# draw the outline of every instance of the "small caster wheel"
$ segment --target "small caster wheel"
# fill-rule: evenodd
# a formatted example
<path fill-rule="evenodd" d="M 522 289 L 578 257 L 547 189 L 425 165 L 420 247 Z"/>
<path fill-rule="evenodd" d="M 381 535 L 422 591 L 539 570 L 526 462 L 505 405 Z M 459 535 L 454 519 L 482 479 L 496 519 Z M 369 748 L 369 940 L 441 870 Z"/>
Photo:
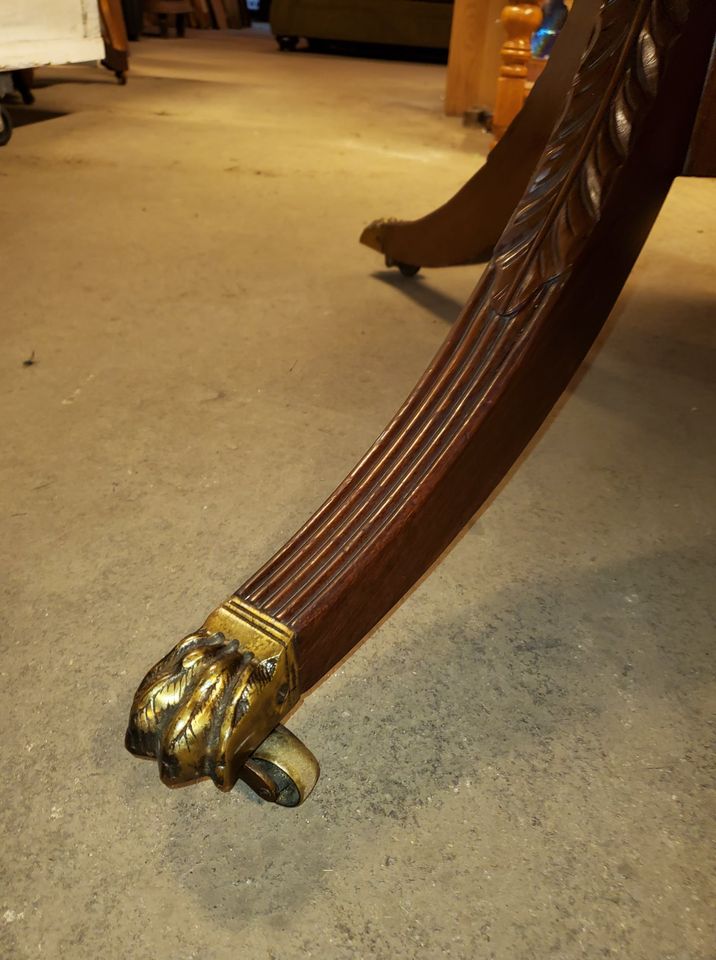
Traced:
<path fill-rule="evenodd" d="M 29 75 L 32 71 L 19 70 L 11 72 L 11 76 L 12 82 L 15 90 L 20 94 L 23 104 L 28 106 L 34 104 L 35 98 L 30 87 Z"/>
<path fill-rule="evenodd" d="M 13 130 L 12 121 L 8 111 L 4 106 L 0 105 L 0 146 L 6 145 L 9 141 L 12 135 Z"/>
<path fill-rule="evenodd" d="M 421 267 L 395 260 L 387 255 L 385 258 L 385 263 L 387 267 L 397 267 L 402 275 L 406 277 L 414 277 L 419 271 Z"/>
<path fill-rule="evenodd" d="M 297 36 L 277 36 L 276 41 L 277 39 L 278 46 L 281 51 L 295 51 L 298 45 L 299 39 Z"/>
<path fill-rule="evenodd" d="M 420 270 L 420 266 L 416 266 L 400 262 L 395 263 L 399 269 L 401 274 L 406 277 L 412 277 L 416 275 Z"/>
<path fill-rule="evenodd" d="M 318 761 L 299 739 L 280 724 L 250 757 L 238 776 L 265 801 L 277 803 L 282 806 L 293 807 L 300 805 L 311 792 L 317 781 L 320 773 Z"/>

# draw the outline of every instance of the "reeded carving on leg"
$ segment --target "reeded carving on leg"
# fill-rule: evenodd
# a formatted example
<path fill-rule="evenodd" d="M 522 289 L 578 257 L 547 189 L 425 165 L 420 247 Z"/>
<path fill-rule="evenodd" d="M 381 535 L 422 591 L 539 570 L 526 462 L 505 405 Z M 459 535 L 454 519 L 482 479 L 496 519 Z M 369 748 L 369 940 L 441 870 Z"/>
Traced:
<path fill-rule="evenodd" d="M 158 760 L 161 781 L 175 787 L 209 777 L 221 791 L 233 788 L 244 764 L 298 699 L 298 680 L 291 649 L 291 631 L 267 617 L 263 618 L 236 598 L 232 598 L 210 616 L 203 628 L 183 639 L 146 674 L 134 697 L 125 743 L 130 753 Z"/>

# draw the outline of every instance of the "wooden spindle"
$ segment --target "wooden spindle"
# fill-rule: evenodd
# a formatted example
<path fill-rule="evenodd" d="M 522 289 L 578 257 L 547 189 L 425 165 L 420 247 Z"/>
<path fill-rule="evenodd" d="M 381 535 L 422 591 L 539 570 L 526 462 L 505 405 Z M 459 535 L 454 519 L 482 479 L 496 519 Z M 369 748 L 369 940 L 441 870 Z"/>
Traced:
<path fill-rule="evenodd" d="M 493 124 L 494 142 L 498 141 L 522 107 L 526 94 L 525 82 L 527 78 L 527 67 L 531 57 L 531 37 L 542 21 L 542 13 L 539 4 L 535 3 L 506 4 L 501 13 L 501 20 L 508 37 L 501 47 L 500 54 L 502 61 L 499 72 Z"/>

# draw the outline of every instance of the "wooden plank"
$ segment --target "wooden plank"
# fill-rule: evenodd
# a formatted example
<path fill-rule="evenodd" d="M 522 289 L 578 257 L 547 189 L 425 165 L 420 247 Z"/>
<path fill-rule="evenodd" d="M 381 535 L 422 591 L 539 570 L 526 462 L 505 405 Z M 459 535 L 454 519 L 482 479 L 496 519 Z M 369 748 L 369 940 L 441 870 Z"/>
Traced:
<path fill-rule="evenodd" d="M 475 107 L 494 107 L 499 67 L 499 50 L 505 36 L 499 20 L 505 0 L 455 0 L 451 32 L 445 100 L 445 111 L 447 115 L 460 116 L 466 111 Z"/>

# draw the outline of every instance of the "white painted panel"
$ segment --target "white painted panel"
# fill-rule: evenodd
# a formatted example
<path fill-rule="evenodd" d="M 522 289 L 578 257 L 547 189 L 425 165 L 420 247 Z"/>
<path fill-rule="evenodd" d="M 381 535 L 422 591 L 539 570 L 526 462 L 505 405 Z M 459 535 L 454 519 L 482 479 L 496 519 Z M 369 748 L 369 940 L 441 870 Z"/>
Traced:
<path fill-rule="evenodd" d="M 101 38 L 97 0 L 0 0 L 0 71 L 56 63 L 65 63 L 99 59 L 105 54 Z"/>

